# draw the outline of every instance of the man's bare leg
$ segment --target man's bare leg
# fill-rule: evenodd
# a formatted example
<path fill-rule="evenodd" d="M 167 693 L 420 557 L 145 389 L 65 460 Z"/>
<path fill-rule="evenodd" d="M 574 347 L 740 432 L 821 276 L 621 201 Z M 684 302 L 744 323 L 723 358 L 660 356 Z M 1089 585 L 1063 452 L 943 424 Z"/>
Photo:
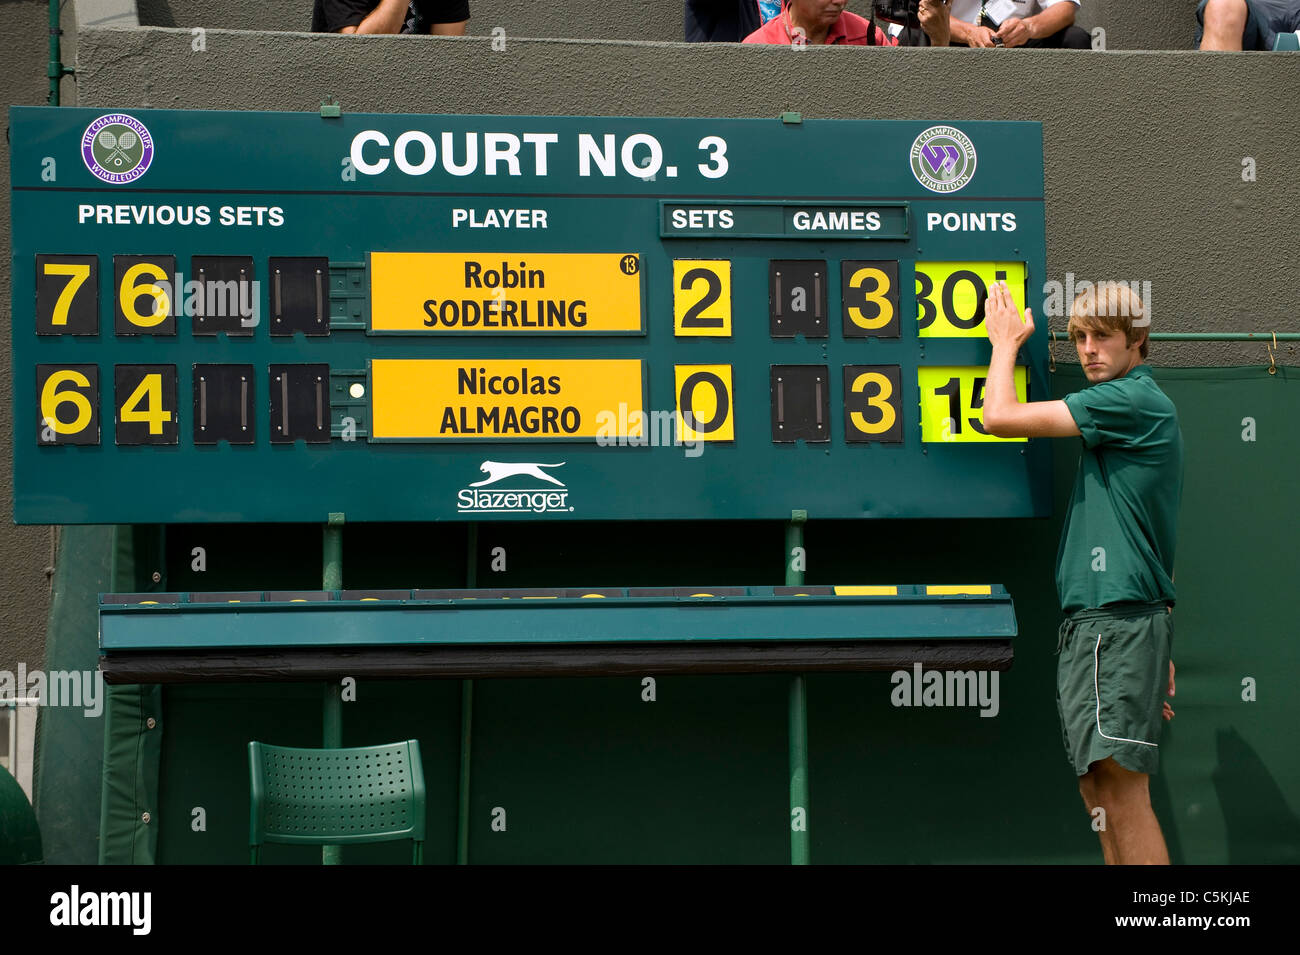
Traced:
<path fill-rule="evenodd" d="M 1079 777 L 1079 788 L 1088 813 L 1090 820 L 1096 820 L 1095 811 L 1100 805 L 1094 783 L 1095 777 L 1091 771 L 1083 776 Z M 1109 816 L 1107 812 L 1101 819 L 1102 828 L 1097 831 L 1101 843 L 1105 864 L 1110 865 L 1116 864 L 1116 851 L 1114 835 L 1109 824 Z"/>
<path fill-rule="evenodd" d="M 1099 805 L 1105 809 L 1107 828 L 1114 840 L 1114 864 L 1169 864 L 1168 852 L 1160 827 L 1150 803 L 1148 775 L 1127 770 L 1108 757 L 1092 764 L 1086 777 L 1092 777 L 1092 791 Z"/>
<path fill-rule="evenodd" d="M 1203 14 L 1204 31 L 1199 50 L 1242 51 L 1242 38 L 1247 18 L 1247 9 L 1244 0 L 1209 0 Z"/>

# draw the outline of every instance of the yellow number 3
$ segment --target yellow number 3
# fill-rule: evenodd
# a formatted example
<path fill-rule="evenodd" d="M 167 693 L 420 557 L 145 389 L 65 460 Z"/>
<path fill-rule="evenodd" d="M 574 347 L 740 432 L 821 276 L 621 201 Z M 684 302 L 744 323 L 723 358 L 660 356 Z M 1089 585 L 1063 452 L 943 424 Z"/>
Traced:
<path fill-rule="evenodd" d="M 877 385 L 877 394 L 867 397 L 868 406 L 880 410 L 880 420 L 873 424 L 868 422 L 863 414 L 855 411 L 850 414 L 852 424 L 861 432 L 867 434 L 883 433 L 889 431 L 895 423 L 896 413 L 889 400 L 892 394 L 892 383 L 888 377 L 877 372 L 865 372 L 857 377 L 852 383 L 851 390 L 858 393 L 863 392 L 868 384 Z"/>
<path fill-rule="evenodd" d="M 876 267 L 864 267 L 856 271 L 849 280 L 850 287 L 860 290 L 867 280 L 875 280 L 875 289 L 863 292 L 864 301 L 877 305 L 878 314 L 874 317 L 868 318 L 861 308 L 854 306 L 848 308 L 849 317 L 855 324 L 864 329 L 878 329 L 889 324 L 894 314 L 894 308 L 887 296 L 890 290 L 890 280 L 886 273 Z"/>

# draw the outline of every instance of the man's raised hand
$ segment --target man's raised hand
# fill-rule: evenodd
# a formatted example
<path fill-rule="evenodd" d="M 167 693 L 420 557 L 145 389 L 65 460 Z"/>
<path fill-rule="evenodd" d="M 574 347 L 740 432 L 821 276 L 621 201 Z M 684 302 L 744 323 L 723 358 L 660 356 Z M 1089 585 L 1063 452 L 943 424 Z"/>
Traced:
<path fill-rule="evenodd" d="M 1032 309 L 1026 309 L 1023 323 L 1019 311 L 1013 300 L 1005 282 L 996 282 L 991 285 L 985 305 L 985 327 L 990 341 L 994 348 L 1001 346 L 1010 346 L 1017 349 L 1033 335 L 1035 329 L 1032 316 Z"/>
<path fill-rule="evenodd" d="M 948 46 L 951 40 L 950 11 L 948 0 L 921 0 L 918 11 L 919 20 L 923 30 L 929 38 L 933 46 Z"/>

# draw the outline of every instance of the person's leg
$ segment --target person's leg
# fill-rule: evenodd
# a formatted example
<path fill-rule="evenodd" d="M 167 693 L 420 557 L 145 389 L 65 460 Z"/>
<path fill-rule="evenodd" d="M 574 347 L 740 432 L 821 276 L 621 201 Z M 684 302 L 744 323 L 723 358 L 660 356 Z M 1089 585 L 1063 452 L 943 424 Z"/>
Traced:
<path fill-rule="evenodd" d="M 1051 35 L 1043 38 L 1027 41 L 1023 46 L 1027 48 L 1044 48 L 1088 50 L 1092 48 L 1091 36 L 1086 30 L 1074 25 L 1070 25 Z"/>
<path fill-rule="evenodd" d="M 1091 769 L 1088 773 L 1079 777 L 1079 789 L 1090 819 L 1094 821 L 1099 818 L 1093 814 L 1100 806 L 1096 790 L 1094 774 Z M 1116 850 L 1114 833 L 1110 827 L 1108 814 L 1103 814 L 1100 818 L 1101 828 L 1097 830 L 1102 848 L 1105 864 L 1110 865 L 1116 864 Z"/>
<path fill-rule="evenodd" d="M 1138 864 L 1169 865 L 1169 857 L 1163 835 L 1150 803 L 1148 774 L 1132 772 L 1108 757 L 1092 764 L 1088 774 L 1093 777 L 1092 791 L 1106 813 L 1107 827 L 1114 841 L 1114 863 L 1127 865 Z"/>
<path fill-rule="evenodd" d="M 1204 31 L 1200 44 L 1199 50 L 1238 51 L 1243 50 L 1243 35 L 1246 25 L 1248 10 L 1245 0 L 1207 0 L 1199 12 L 1202 16 Z"/>

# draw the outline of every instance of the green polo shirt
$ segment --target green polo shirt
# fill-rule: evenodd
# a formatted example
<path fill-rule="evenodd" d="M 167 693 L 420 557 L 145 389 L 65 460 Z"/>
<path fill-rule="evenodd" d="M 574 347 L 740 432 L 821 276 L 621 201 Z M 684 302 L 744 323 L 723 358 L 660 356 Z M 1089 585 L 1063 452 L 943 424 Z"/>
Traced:
<path fill-rule="evenodd" d="M 1119 602 L 1175 602 L 1173 576 L 1177 521 L 1183 482 L 1183 442 L 1174 405 L 1153 380 L 1149 366 L 1142 363 L 1120 378 L 1092 385 L 1064 399 L 1080 431 L 1084 446 L 1057 556 L 1057 586 L 1062 608 L 1066 614 Z"/>

